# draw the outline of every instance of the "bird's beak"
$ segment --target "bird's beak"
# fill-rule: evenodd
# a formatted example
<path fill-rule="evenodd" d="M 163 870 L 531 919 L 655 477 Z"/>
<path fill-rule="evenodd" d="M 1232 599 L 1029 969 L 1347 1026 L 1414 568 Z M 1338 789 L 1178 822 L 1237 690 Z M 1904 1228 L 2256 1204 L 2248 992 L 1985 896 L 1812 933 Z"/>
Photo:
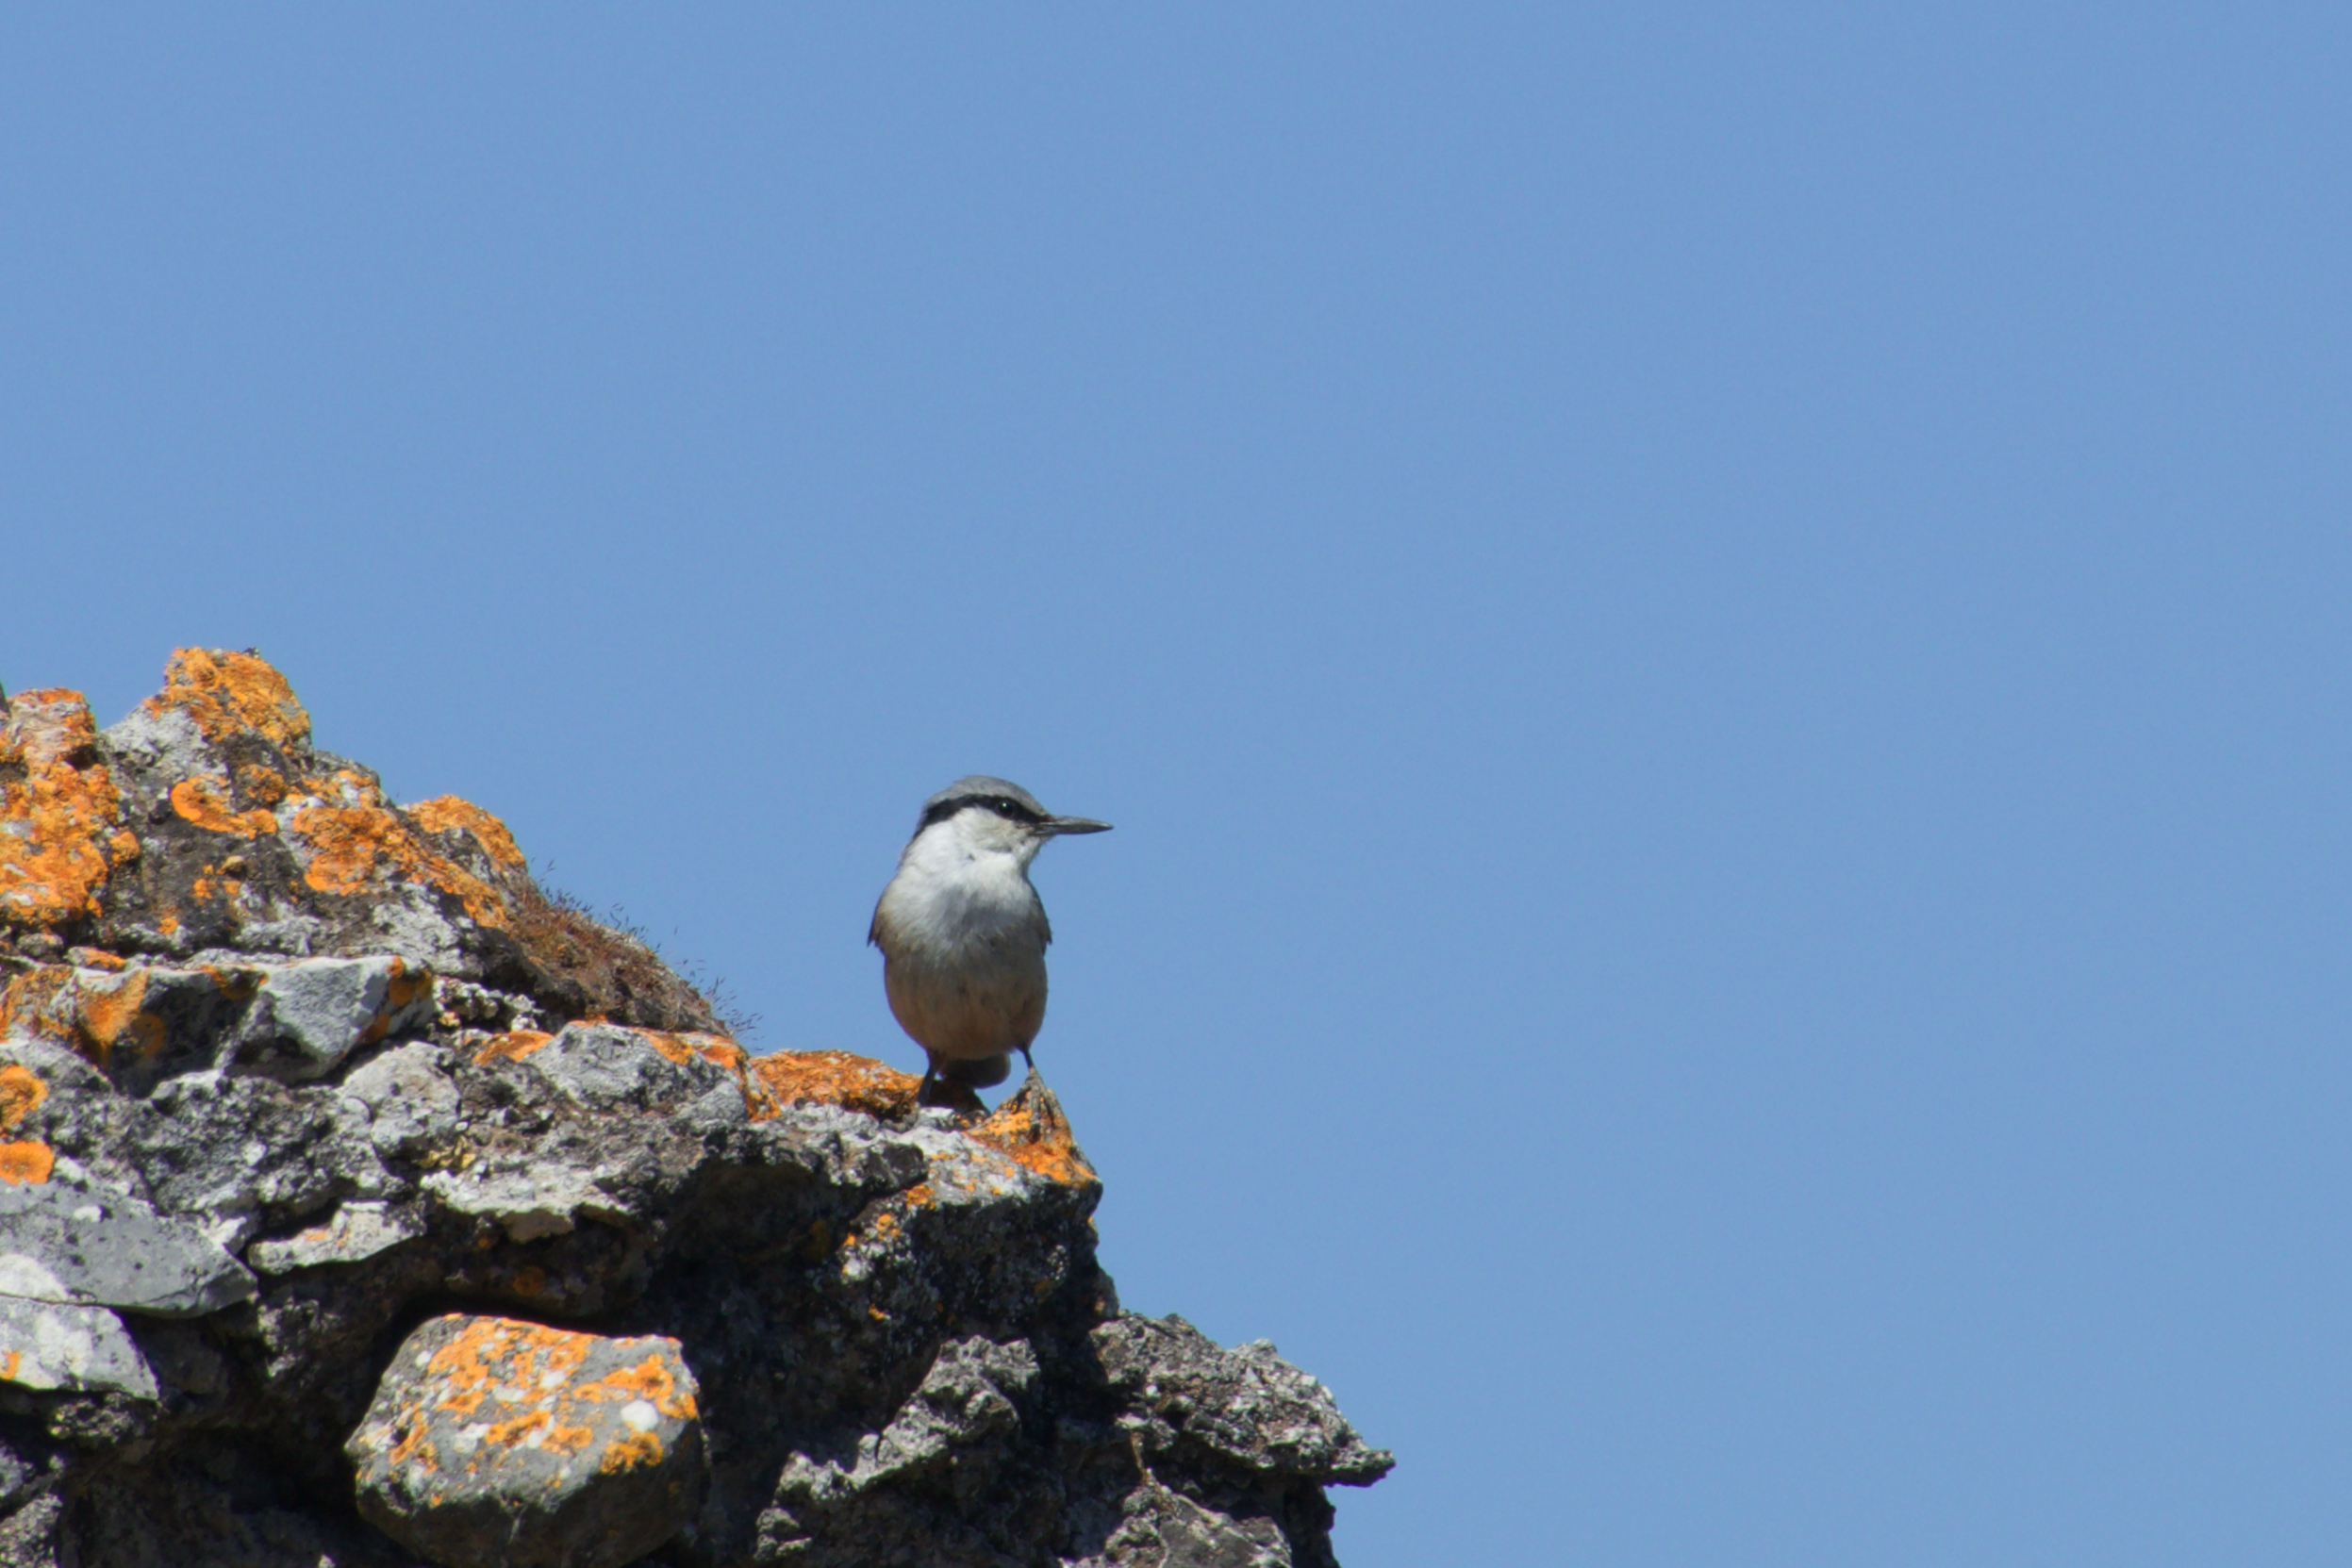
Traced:
<path fill-rule="evenodd" d="M 1056 817 L 1048 818 L 1045 825 L 1052 835 L 1091 834 L 1108 831 L 1114 826 L 1106 822 L 1073 817 Z"/>

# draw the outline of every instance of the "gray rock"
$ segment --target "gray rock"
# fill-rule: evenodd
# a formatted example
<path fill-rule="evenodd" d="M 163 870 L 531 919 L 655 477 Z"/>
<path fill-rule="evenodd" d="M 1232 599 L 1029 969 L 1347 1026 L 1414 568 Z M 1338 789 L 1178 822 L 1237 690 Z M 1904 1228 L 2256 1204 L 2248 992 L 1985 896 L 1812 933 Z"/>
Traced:
<path fill-rule="evenodd" d="M 817 1460 L 796 1452 L 787 1461 L 777 1489 L 778 1502 L 804 1518 L 836 1512 L 875 1487 L 945 1469 L 958 1451 L 1013 1431 L 1020 1424 L 1015 1399 L 1027 1393 L 1040 1371 L 1033 1348 L 1024 1341 L 1000 1345 L 982 1337 L 944 1344 L 916 1394 L 883 1430 L 861 1438 L 849 1461 Z"/>
<path fill-rule="evenodd" d="M 1280 1521 L 1267 1513 L 1224 1512 L 1163 1487 L 1148 1487 L 1130 1496 L 1128 1512 L 1105 1543 L 1106 1552 L 1068 1564 L 1068 1568 L 1118 1568 L 1148 1562 L 1158 1568 L 1291 1568 L 1300 1561 Z"/>
<path fill-rule="evenodd" d="M 256 1283 L 249 1273 L 188 1220 L 160 1215 L 137 1199 L 50 1183 L 36 1185 L 0 1184 L 0 1295 L 71 1305 L 113 1307 L 159 1316 L 196 1316 L 215 1312 L 252 1296 Z"/>
<path fill-rule="evenodd" d="M 344 1097 L 357 1101 L 370 1113 L 370 1138 L 381 1154 L 411 1155 L 450 1141 L 455 1133 L 460 1094 L 450 1074 L 448 1053 L 438 1045 L 421 1040 L 386 1051 L 350 1074 L 341 1086 Z"/>
<path fill-rule="evenodd" d="M 268 970 L 242 1020 L 230 1050 L 236 1070 L 256 1072 L 290 1082 L 312 1081 L 331 1073 L 355 1049 L 426 1021 L 434 1010 L 430 973 L 401 958 L 376 955 L 358 958 L 316 958 Z"/>
<path fill-rule="evenodd" d="M 638 1030 L 603 1024 L 571 1024 L 524 1059 L 526 1066 L 574 1103 L 591 1111 L 664 1111 L 693 1101 L 715 1088 L 731 1095 L 739 1105 L 743 1095 L 735 1074 L 695 1051 L 693 1045 L 710 1036 L 661 1036 L 659 1044 Z"/>
<path fill-rule="evenodd" d="M 65 1499 L 53 1490 L 33 1496 L 0 1522 L 0 1568 L 77 1568 L 80 1553 L 69 1549 L 70 1555 L 59 1551 L 58 1530 L 65 1510 Z"/>
<path fill-rule="evenodd" d="M 4 1443 L 0 1443 L 0 1512 L 4 1512 L 23 1501 L 31 1492 L 39 1477 L 38 1468 L 25 1457 Z"/>
<path fill-rule="evenodd" d="M 41 965 L 10 985 L 9 1027 L 13 1032 L 73 1050 L 101 1068 L 119 1086 L 141 1093 L 173 1074 L 212 1065 L 225 1038 L 240 1025 L 262 972 L 242 964 L 185 968 L 110 963 L 78 948 L 69 954 L 75 963 Z"/>
<path fill-rule="evenodd" d="M 365 1114 L 330 1088 L 291 1089 L 266 1079 L 193 1072 L 166 1081 L 155 1091 L 126 1141 L 158 1210 L 203 1215 L 207 1234 L 235 1251 L 262 1225 L 304 1216 L 342 1197 L 392 1197 L 398 1187 L 378 1158 Z"/>
<path fill-rule="evenodd" d="M 914 1395 L 881 1430 L 859 1435 L 846 1451 L 830 1457 L 796 1452 L 786 1462 L 770 1505 L 759 1519 L 760 1559 L 814 1564 L 911 1561 L 952 1563 L 988 1560 L 980 1504 L 1012 1464 L 1021 1426 L 1020 1408 L 1041 1374 L 1033 1347 L 1022 1340 L 1001 1345 L 981 1336 L 943 1344 Z"/>
<path fill-rule="evenodd" d="M 401 1345 L 346 1450 L 356 1470 L 360 1511 L 394 1539 L 448 1568 L 617 1568 L 654 1548 L 692 1521 L 699 1502 L 702 1452 L 697 1390 L 675 1340 L 660 1337 L 617 1339 L 565 1331 L 512 1319 L 452 1315 L 425 1323 Z"/>
<path fill-rule="evenodd" d="M 152 1371 L 117 1315 L 102 1307 L 64 1305 L 0 1295 L 0 1382 L 26 1390 L 125 1395 L 151 1401 L 157 1396 L 157 1386 Z"/>
<path fill-rule="evenodd" d="M 359 1263 L 400 1244 L 424 1236 L 427 1229 L 420 1206 L 354 1199 L 340 1204 L 326 1222 L 285 1239 L 255 1241 L 245 1254 L 253 1268 L 266 1275 L 281 1275 L 323 1264 Z"/>
<path fill-rule="evenodd" d="M 1141 1435 L 1150 1454 L 1193 1449 L 1251 1470 L 1321 1482 L 1368 1486 L 1394 1467 L 1394 1455 L 1366 1445 L 1320 1382 L 1279 1358 L 1270 1343 L 1260 1341 L 1231 1350 L 1221 1348 L 1179 1316 L 1157 1319 L 1126 1312 L 1092 1331 L 1092 1343 L 1110 1385 L 1130 1402 L 1119 1425 Z"/>
<path fill-rule="evenodd" d="M 423 1179 L 422 1188 L 439 1204 L 454 1213 L 495 1220 L 515 1242 L 528 1242 L 572 1231 L 583 1213 L 612 1215 L 620 1208 L 588 1172 L 562 1165 L 495 1164 L 484 1162 L 456 1172 L 434 1172 Z"/>

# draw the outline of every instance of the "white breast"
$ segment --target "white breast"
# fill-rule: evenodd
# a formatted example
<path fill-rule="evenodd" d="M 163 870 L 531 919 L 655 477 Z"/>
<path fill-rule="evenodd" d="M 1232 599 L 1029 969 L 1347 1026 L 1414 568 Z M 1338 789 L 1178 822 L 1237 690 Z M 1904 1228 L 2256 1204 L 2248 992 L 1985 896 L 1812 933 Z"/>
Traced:
<path fill-rule="evenodd" d="M 927 829 L 909 845 L 877 908 L 873 929 L 886 956 L 886 987 L 895 1015 L 910 1035 L 938 1056 L 964 1059 L 994 1055 L 1027 1046 L 1042 1023 L 1046 996 L 1045 949 L 1052 936 L 1041 900 L 1026 877 L 1026 855 L 957 832 L 954 818 Z"/>
<path fill-rule="evenodd" d="M 938 960 L 977 944 L 989 947 L 1033 933 L 1040 951 L 1050 936 L 1041 900 L 1027 877 L 1023 857 L 1010 850 L 966 842 L 952 821 L 929 828 L 910 844 L 882 899 L 879 915 L 899 943 Z"/>

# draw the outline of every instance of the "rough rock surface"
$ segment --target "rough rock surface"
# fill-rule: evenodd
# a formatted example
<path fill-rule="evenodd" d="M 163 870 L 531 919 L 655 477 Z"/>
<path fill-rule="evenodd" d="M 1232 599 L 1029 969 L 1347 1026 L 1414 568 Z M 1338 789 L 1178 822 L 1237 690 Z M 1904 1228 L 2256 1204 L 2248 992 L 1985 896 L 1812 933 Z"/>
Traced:
<path fill-rule="evenodd" d="M 453 1314 L 429 1321 L 407 1337 L 390 1361 L 372 1408 L 345 1447 L 356 1469 L 360 1511 L 395 1540 L 451 1568 L 620 1568 L 690 1525 L 700 1501 L 701 1454 L 697 1389 L 676 1341 L 659 1336 L 617 1340 L 513 1319 Z"/>
<path fill-rule="evenodd" d="M 498 819 L 454 798 L 396 807 L 367 770 L 310 747 L 308 718 L 278 673 L 252 654 L 181 651 L 159 695 L 104 734 L 71 691 L 16 696 L 0 740 L 0 1568 L 548 1563 L 1044 1565 L 1330 1564 L 1328 1483 L 1366 1484 L 1386 1471 L 1319 1385 L 1261 1344 L 1223 1350 L 1181 1322 L 1123 1314 L 1093 1255 L 1096 1180 L 1050 1092 L 1034 1078 L 994 1112 L 917 1109 L 914 1078 L 837 1051 L 749 1057 L 652 951 L 539 892 Z"/>

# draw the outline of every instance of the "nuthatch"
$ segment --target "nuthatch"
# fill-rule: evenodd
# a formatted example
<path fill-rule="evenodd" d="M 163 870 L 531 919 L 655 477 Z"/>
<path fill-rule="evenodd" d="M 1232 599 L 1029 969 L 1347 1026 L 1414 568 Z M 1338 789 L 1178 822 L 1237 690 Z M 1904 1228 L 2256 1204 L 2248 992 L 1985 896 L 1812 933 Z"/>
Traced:
<path fill-rule="evenodd" d="M 884 952 L 886 991 L 895 1018 L 930 1057 L 919 1101 L 937 1103 L 942 1081 L 978 1088 L 1001 1084 L 1009 1074 L 1009 1053 L 1018 1049 L 1026 1061 L 1044 1016 L 1047 996 L 1045 951 L 1052 933 L 1027 868 L 1047 841 L 1057 835 L 1106 832 L 1110 823 L 1048 814 L 1030 793 L 1002 779 L 970 775 L 932 796 L 875 910 L 869 939 Z"/>

